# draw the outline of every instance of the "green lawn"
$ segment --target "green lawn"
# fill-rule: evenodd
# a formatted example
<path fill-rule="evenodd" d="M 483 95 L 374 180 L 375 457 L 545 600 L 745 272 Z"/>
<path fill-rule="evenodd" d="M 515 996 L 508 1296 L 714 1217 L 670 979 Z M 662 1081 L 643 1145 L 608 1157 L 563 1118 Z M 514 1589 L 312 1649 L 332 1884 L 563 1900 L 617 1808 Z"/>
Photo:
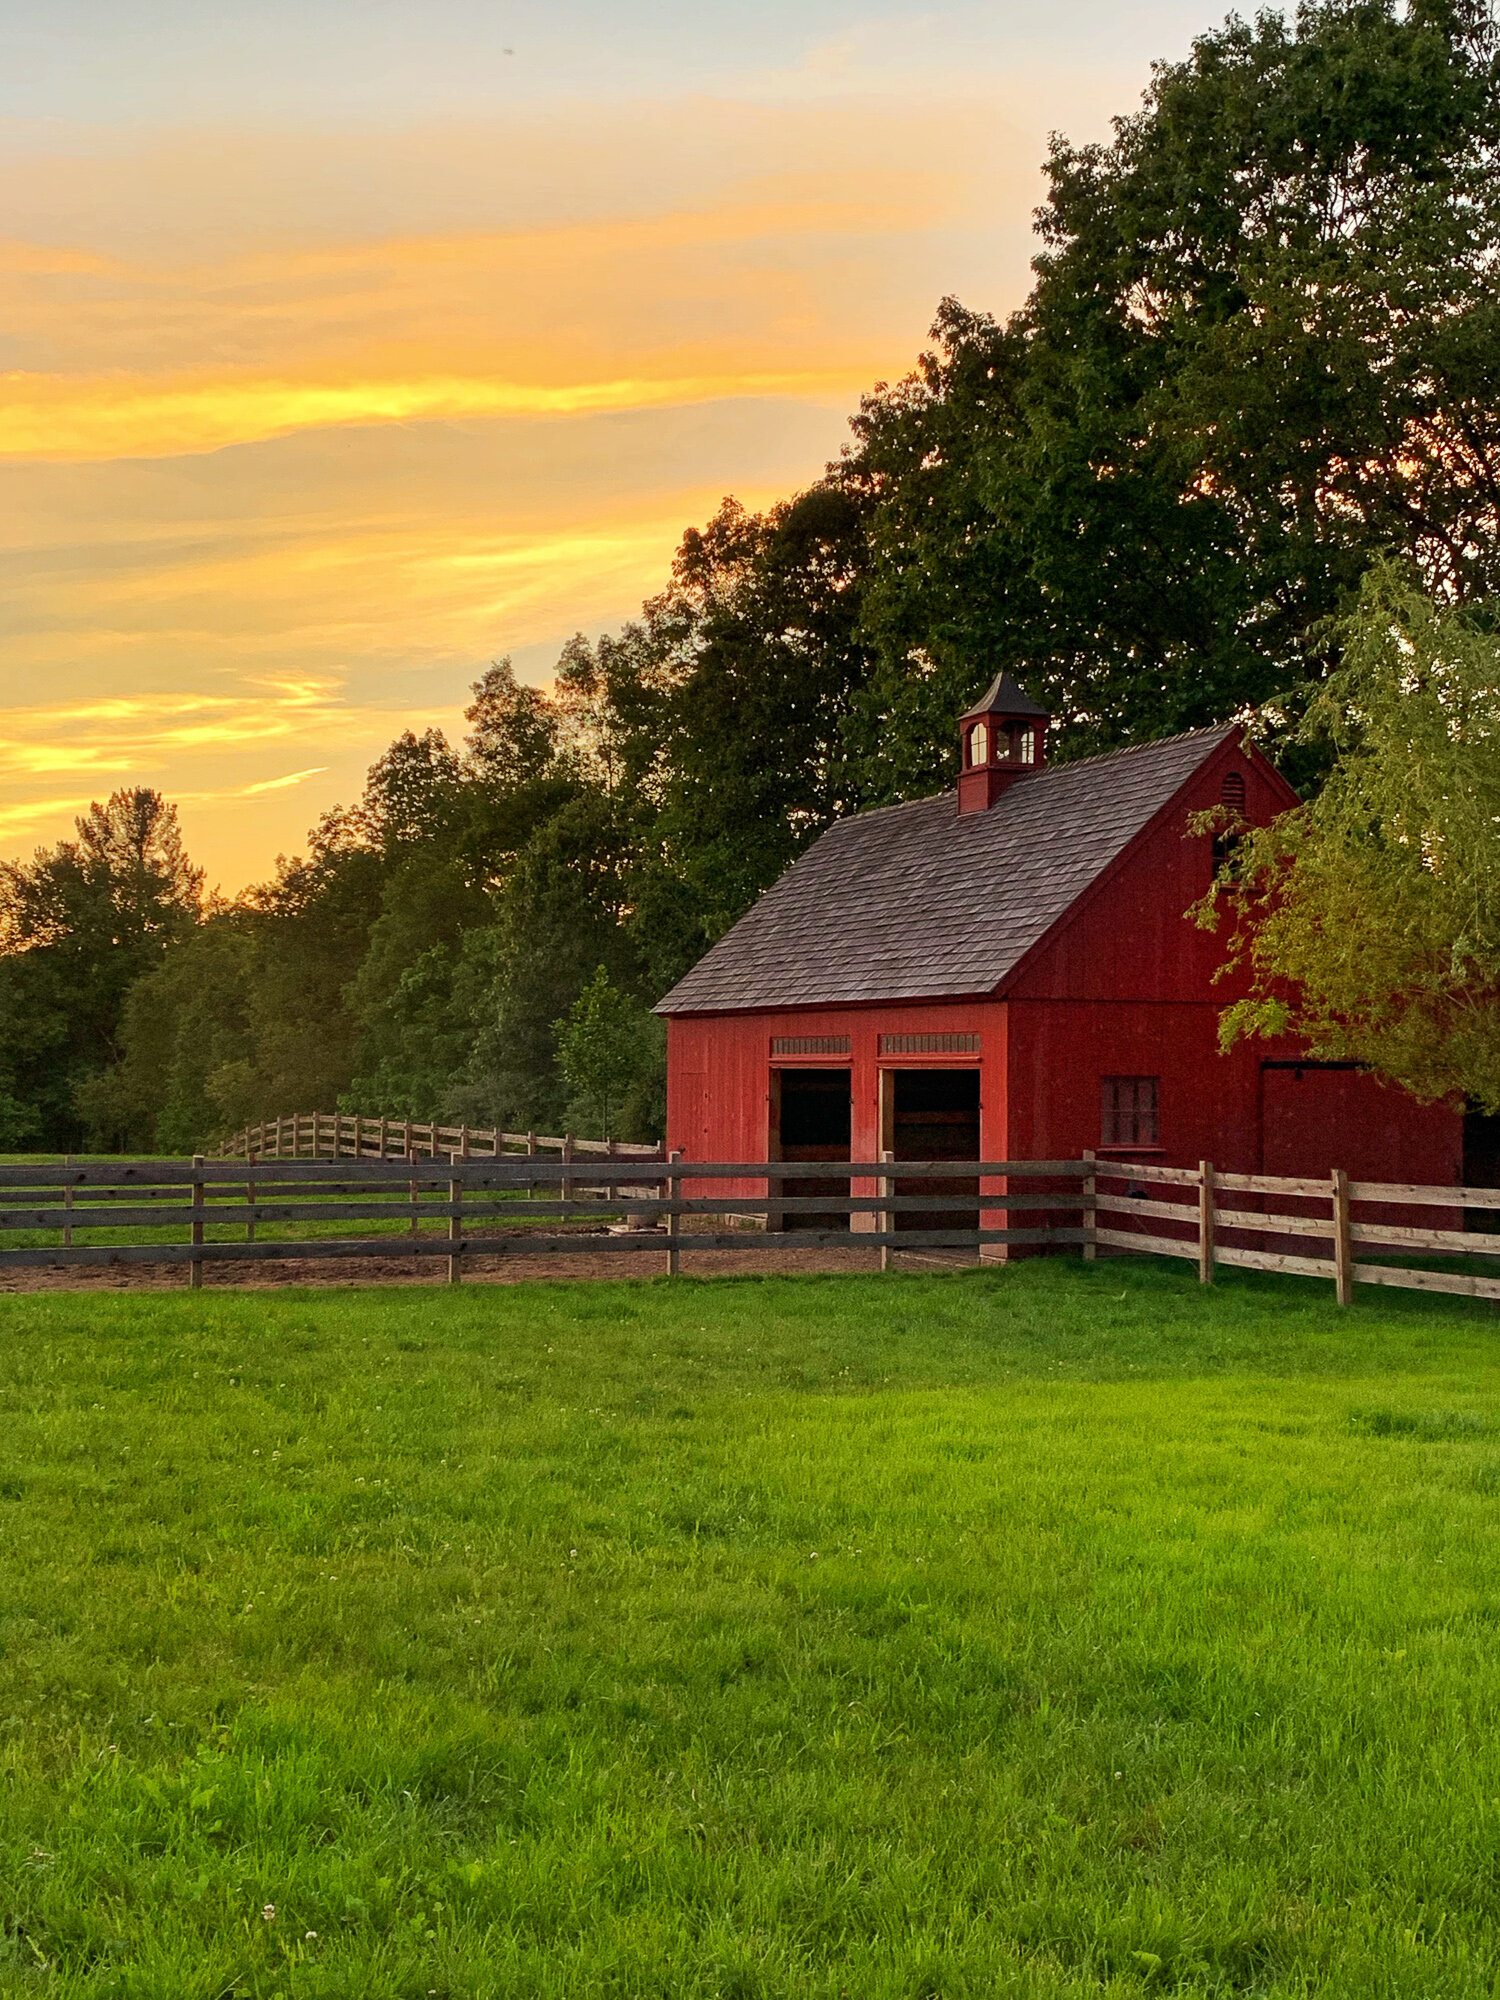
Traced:
<path fill-rule="evenodd" d="M 985 1273 L 369 1291 L 16 1295 L 0 1299 L 0 1994 L 139 1997 L 738 1996 L 1494 1995 L 1500 1978 L 1500 1316 L 1458 1303 L 1382 1293 L 1338 1314 L 1324 1286 L 1229 1278 L 1206 1300 L 1186 1272 L 1053 1262 Z"/>

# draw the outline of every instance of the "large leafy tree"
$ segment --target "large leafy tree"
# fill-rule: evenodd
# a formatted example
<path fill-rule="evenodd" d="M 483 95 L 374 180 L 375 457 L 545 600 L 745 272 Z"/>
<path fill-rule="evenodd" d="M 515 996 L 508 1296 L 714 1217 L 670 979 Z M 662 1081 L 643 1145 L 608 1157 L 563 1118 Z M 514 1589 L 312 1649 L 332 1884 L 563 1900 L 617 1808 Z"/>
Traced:
<path fill-rule="evenodd" d="M 12 1131 L 56 1147 L 76 1147 L 85 1132 L 76 1101 L 79 1088 L 118 1057 L 125 999 L 133 984 L 160 964 L 169 947 L 191 933 L 199 914 L 204 876 L 185 854 L 175 807 L 149 788 L 120 789 L 76 820 L 77 837 L 37 851 L 30 862 L 0 864 L 0 1079 L 13 1106 L 6 1120 Z"/>
<path fill-rule="evenodd" d="M 1000 664 L 1011 667 L 1066 723 L 1068 751 L 1220 720 L 1320 674 L 1329 662 L 1328 618 L 1346 608 L 1369 561 L 1388 546 L 1406 551 L 1430 581 L 1461 597 L 1494 588 L 1500 563 L 1500 319 L 1492 284 L 1500 237 L 1500 69 L 1491 10 L 1469 0 L 1328 0 L 1205 34 L 1184 62 L 1158 67 L 1142 108 L 1103 146 L 1053 145 L 1033 295 L 1006 327 L 949 301 L 917 375 L 866 399 L 839 477 L 871 501 L 865 628 L 879 656 L 857 741 L 892 795 L 946 781 L 953 716 Z"/>
<path fill-rule="evenodd" d="M 560 664 L 559 689 L 566 711 L 579 717 L 605 785 L 628 799 L 635 837 L 631 891 L 632 929 L 654 984 L 667 985 L 833 819 L 856 803 L 844 730 L 870 664 L 859 626 L 865 564 L 864 499 L 853 486 L 824 482 L 761 515 L 727 500 L 706 527 L 685 533 L 667 590 L 646 605 L 640 622 L 593 648 L 575 641 Z"/>
<path fill-rule="evenodd" d="M 1243 1035 L 1292 1036 L 1319 1057 L 1360 1060 L 1425 1100 L 1465 1095 L 1491 1113 L 1500 1112 L 1500 632 L 1484 607 L 1438 606 L 1398 567 L 1386 563 L 1369 571 L 1355 612 L 1342 629 L 1343 657 L 1309 711 L 1303 730 L 1327 734 L 1336 756 L 1329 778 L 1310 803 L 1244 835 L 1225 882 L 1200 913 L 1210 925 L 1231 916 L 1230 967 L 1248 976 L 1250 992 L 1224 1014 L 1225 1045 Z"/>

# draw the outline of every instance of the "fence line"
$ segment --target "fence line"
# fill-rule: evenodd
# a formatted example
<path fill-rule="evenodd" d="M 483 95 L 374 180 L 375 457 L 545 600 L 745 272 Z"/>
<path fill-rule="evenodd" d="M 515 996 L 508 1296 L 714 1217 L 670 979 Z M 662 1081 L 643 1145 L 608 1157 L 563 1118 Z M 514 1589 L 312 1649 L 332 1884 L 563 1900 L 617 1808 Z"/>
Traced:
<path fill-rule="evenodd" d="M 300 1113 L 244 1127 L 221 1144 L 217 1157 L 253 1159 L 386 1159 L 493 1158 L 511 1154 L 663 1159 L 661 1147 L 536 1133 L 514 1133 L 459 1124 L 346 1114 Z"/>
<path fill-rule="evenodd" d="M 0 1166 L 0 1239 L 26 1231 L 59 1240 L 0 1250 L 0 1267 L 186 1263 L 195 1286 L 209 1263 L 377 1256 L 445 1257 L 450 1282 L 460 1282 L 467 1257 L 594 1253 L 655 1254 L 673 1275 L 687 1250 L 842 1247 L 880 1250 L 883 1269 L 896 1251 L 1078 1249 L 1162 1255 L 1194 1262 L 1205 1285 L 1222 1265 L 1331 1280 L 1341 1305 L 1361 1282 L 1500 1300 L 1500 1278 L 1365 1261 L 1373 1253 L 1500 1257 L 1500 1233 L 1413 1223 L 1412 1210 L 1500 1213 L 1500 1190 L 1353 1182 L 1339 1169 L 1324 1180 L 1152 1166 L 1096 1159 L 1007 1162 L 706 1162 L 619 1155 L 591 1156 L 585 1188 L 571 1147 L 558 1156 L 453 1148 L 447 1158 L 409 1154 L 348 1160 L 291 1157 Z M 263 1226 L 398 1223 L 402 1232 L 267 1240 Z M 118 1229 L 175 1233 L 174 1240 L 105 1244 L 77 1242 L 79 1233 Z M 596 1233 L 561 1233 L 536 1224 L 599 1224 Z M 706 1219 L 730 1226 L 684 1232 L 684 1221 Z M 973 1226 L 951 1226 L 953 1212 L 974 1214 Z M 733 1225 L 746 1219 L 767 1225 L 751 1234 Z"/>
<path fill-rule="evenodd" d="M 1203 1281 L 1210 1284 L 1217 1265 L 1284 1272 L 1332 1280 L 1340 1304 L 1350 1304 L 1356 1282 L 1500 1300 L 1500 1278 L 1356 1261 L 1356 1253 L 1420 1249 L 1447 1256 L 1500 1256 L 1500 1234 L 1447 1227 L 1422 1227 L 1377 1215 L 1357 1216 L 1355 1210 L 1441 1207 L 1462 1213 L 1476 1210 L 1500 1214 L 1500 1190 L 1351 1181 L 1343 1169 L 1334 1169 L 1327 1180 L 1218 1172 L 1209 1161 L 1192 1170 L 1097 1162 L 1094 1238 L 1098 1244 L 1196 1261 Z M 1327 1212 L 1314 1215 L 1219 1205 L 1220 1192 L 1320 1206 Z M 1223 1241 L 1223 1235 L 1293 1238 L 1302 1245 L 1328 1245 L 1324 1255 Z M 1176 1235 L 1099 1225 L 1099 1214 L 1176 1227 Z M 1151 1186 L 1181 1191 L 1177 1200 L 1132 1192 Z M 1124 1194 L 1101 1191 L 1122 1180 L 1128 1184 Z"/>

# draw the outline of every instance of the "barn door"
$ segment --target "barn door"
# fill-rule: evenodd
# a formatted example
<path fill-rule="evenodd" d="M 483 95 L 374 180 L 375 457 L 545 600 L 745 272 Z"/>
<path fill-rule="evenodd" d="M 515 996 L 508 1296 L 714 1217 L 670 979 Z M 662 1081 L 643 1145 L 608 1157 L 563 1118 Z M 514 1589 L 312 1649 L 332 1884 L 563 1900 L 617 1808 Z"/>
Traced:
<path fill-rule="evenodd" d="M 1463 1183 L 1466 1188 L 1500 1188 L 1500 1117 L 1469 1109 L 1463 1116 Z M 1484 1232 L 1500 1231 L 1500 1205 L 1495 1209 L 1465 1209 L 1464 1228 Z"/>
<path fill-rule="evenodd" d="M 772 1157 L 789 1162 L 848 1162 L 850 1158 L 852 1115 L 850 1070 L 786 1067 L 773 1072 L 772 1104 Z M 848 1197 L 851 1186 L 847 1176 L 788 1180 L 781 1190 L 787 1196 Z M 783 1213 L 783 1228 L 848 1229 L 850 1216 L 833 1211 L 797 1212 Z"/>
<path fill-rule="evenodd" d="M 882 1114 L 889 1119 L 889 1147 L 897 1160 L 944 1162 L 980 1159 L 980 1071 L 976 1068 L 932 1067 L 885 1071 L 882 1075 Z M 896 1227 L 901 1230 L 939 1230 L 972 1229 L 978 1226 L 977 1208 L 965 1205 L 942 1211 L 897 1211 Z M 911 1195 L 954 1195 L 960 1203 L 978 1197 L 978 1180 L 948 1179 L 924 1181 L 901 1180 L 899 1192 Z"/>

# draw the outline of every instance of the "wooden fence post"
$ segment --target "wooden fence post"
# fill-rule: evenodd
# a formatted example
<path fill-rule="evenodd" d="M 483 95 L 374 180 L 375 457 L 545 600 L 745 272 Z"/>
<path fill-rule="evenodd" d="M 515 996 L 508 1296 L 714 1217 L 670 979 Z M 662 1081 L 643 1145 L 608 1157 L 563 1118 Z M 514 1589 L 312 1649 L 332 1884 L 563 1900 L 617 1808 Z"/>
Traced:
<path fill-rule="evenodd" d="M 388 1118 L 383 1114 L 379 1122 L 378 1149 L 378 1155 L 382 1160 L 387 1157 L 388 1149 Z"/>
<path fill-rule="evenodd" d="M 72 1211 L 74 1207 L 74 1187 L 70 1181 L 64 1189 L 63 1205 L 65 1213 L 63 1229 L 63 1244 L 65 1248 L 71 1248 L 73 1239 Z M 71 1169 L 75 1163 L 75 1156 L 69 1152 L 65 1157 L 65 1165 Z"/>
<path fill-rule="evenodd" d="M 882 1233 L 893 1233 L 895 1228 L 895 1212 L 889 1209 L 878 1211 L 878 1227 Z M 894 1266 L 893 1246 L 883 1243 L 880 1248 L 880 1268 L 882 1272 L 890 1271 Z M 880 1178 L 879 1193 L 888 1199 L 892 1196 L 895 1185 L 895 1176 L 885 1175 Z M 895 1156 L 892 1150 L 882 1150 L 880 1157 L 883 1164 L 892 1162 Z"/>
<path fill-rule="evenodd" d="M 419 1236 L 419 1182 L 414 1178 L 409 1181 L 411 1209 L 410 1234 L 413 1243 L 414 1273 L 420 1271 L 420 1264 L 415 1248 L 416 1241 Z"/>
<path fill-rule="evenodd" d="M 448 1283 L 460 1284 L 462 1275 L 462 1218 L 461 1213 L 464 1181 L 451 1177 L 448 1184 L 450 1208 L 454 1210 L 449 1217 L 448 1231 L 450 1247 L 448 1261 Z"/>
<path fill-rule="evenodd" d="M 1341 1167 L 1332 1170 L 1331 1181 L 1336 1298 L 1339 1307 L 1347 1307 L 1353 1303 L 1353 1266 L 1351 1216 L 1348 1175 Z"/>
<path fill-rule="evenodd" d="M 1090 1265 L 1099 1254 L 1099 1212 L 1095 1205 L 1099 1198 L 1099 1177 L 1094 1171 L 1094 1156 L 1092 1147 L 1085 1146 L 1083 1154 L 1083 1255 Z M 1005 1220 L 1009 1223 L 1010 1215 L 1007 1211 Z"/>
<path fill-rule="evenodd" d="M 205 1190 L 201 1174 L 204 1164 L 204 1155 L 194 1155 L 192 1162 L 193 1167 L 191 1241 L 193 1248 L 201 1248 L 204 1240 L 203 1212 L 205 1197 Z M 202 1286 L 203 1266 L 201 1257 L 192 1257 L 190 1261 L 190 1288 L 197 1289 Z"/>
<path fill-rule="evenodd" d="M 574 1156 L 574 1136 L 569 1133 L 564 1136 L 562 1146 L 562 1158 L 565 1168 L 570 1166 Z M 573 1181 L 571 1173 L 565 1171 L 561 1181 L 561 1197 L 564 1203 L 571 1203 L 573 1199 Z"/>
<path fill-rule="evenodd" d="M 1198 1225 L 1199 1233 L 1198 1262 L 1200 1284 L 1212 1285 L 1214 1281 L 1215 1253 L 1215 1185 L 1214 1168 L 1209 1161 L 1200 1161 L 1199 1174 L 1199 1204 Z"/>
<path fill-rule="evenodd" d="M 680 1269 L 680 1254 L 679 1243 L 681 1218 L 677 1211 L 677 1205 L 680 1200 L 682 1180 L 676 1164 L 682 1159 L 682 1149 L 672 1149 L 668 1154 L 669 1168 L 666 1183 L 669 1207 L 666 1221 L 668 1241 L 667 1258 L 667 1276 L 678 1276 Z"/>
<path fill-rule="evenodd" d="M 403 1132 L 403 1158 L 409 1163 L 412 1158 L 413 1132 L 412 1121 L 408 1118 L 404 1121 Z"/>

